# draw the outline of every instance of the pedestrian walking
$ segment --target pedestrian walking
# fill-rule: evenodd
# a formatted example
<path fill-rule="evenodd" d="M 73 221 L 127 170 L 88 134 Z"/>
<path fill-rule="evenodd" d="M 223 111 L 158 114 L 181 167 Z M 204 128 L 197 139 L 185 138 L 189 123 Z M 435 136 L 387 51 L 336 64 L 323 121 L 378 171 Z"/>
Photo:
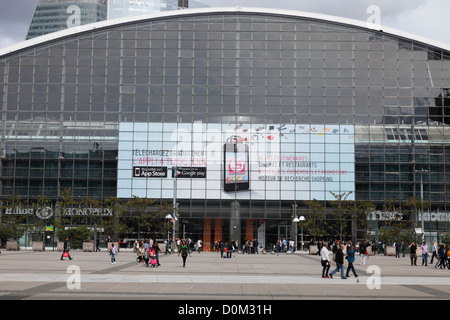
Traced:
<path fill-rule="evenodd" d="M 331 266 L 329 254 L 328 245 L 327 243 L 323 243 L 323 245 L 320 251 L 321 260 L 322 270 L 322 278 L 328 278 L 328 273 Z"/>
<path fill-rule="evenodd" d="M 63 245 L 63 252 L 61 256 L 60 260 L 65 260 L 62 258 L 67 257 L 71 260 L 73 259 L 70 255 L 69 250 L 70 252 L 70 248 L 69 237 L 66 237 L 66 238 Z"/>
<path fill-rule="evenodd" d="M 395 249 L 396 253 L 396 258 L 400 258 L 400 253 L 401 247 L 399 242 L 397 240 L 394 244 Z"/>
<path fill-rule="evenodd" d="M 201 251 L 202 245 L 202 241 L 199 239 L 197 242 L 197 248 L 199 254 Z"/>
<path fill-rule="evenodd" d="M 166 240 L 165 245 L 165 255 L 169 254 L 167 253 L 171 254 L 170 248 L 170 244 L 169 240 Z"/>
<path fill-rule="evenodd" d="M 410 251 L 410 254 L 411 266 L 417 266 L 417 258 L 416 253 L 417 247 L 413 241 L 410 245 L 409 247 Z"/>
<path fill-rule="evenodd" d="M 158 242 L 155 240 L 153 243 L 153 248 L 155 252 L 156 256 L 157 264 L 157 266 L 160 266 L 159 259 L 159 255 L 160 251 L 162 254 L 162 252 L 159 247 Z"/>
<path fill-rule="evenodd" d="M 434 242 L 432 242 L 432 255 L 431 259 L 430 264 L 433 264 L 434 258 L 438 259 L 437 256 L 437 248 Z"/>
<path fill-rule="evenodd" d="M 221 240 L 219 240 L 219 245 L 220 255 L 222 259 L 224 257 L 225 247 L 225 243 Z"/>
<path fill-rule="evenodd" d="M 335 269 L 329 274 L 330 278 L 333 278 L 333 275 L 338 272 L 340 271 L 341 275 L 341 279 L 347 279 L 344 275 L 344 255 L 343 251 L 345 247 L 342 243 L 339 248 L 338 247 L 335 255 L 336 269 Z"/>
<path fill-rule="evenodd" d="M 446 256 L 445 258 L 447 263 L 447 267 L 450 271 L 450 249 L 447 245 Z"/>
<path fill-rule="evenodd" d="M 347 256 L 346 258 L 348 262 L 348 265 L 346 273 L 346 277 L 350 277 L 349 276 L 350 269 L 352 271 L 355 277 L 355 278 L 359 276 L 357 275 L 353 264 L 355 260 L 355 254 L 357 251 L 352 244 L 349 249 L 347 251 Z"/>
<path fill-rule="evenodd" d="M 425 266 L 427 266 L 428 260 L 429 250 L 428 246 L 427 246 L 425 241 L 423 241 L 423 243 L 421 247 L 422 251 L 422 267 L 425 263 Z"/>
<path fill-rule="evenodd" d="M 445 248 L 444 244 L 441 244 L 438 250 L 439 264 L 436 265 L 435 268 L 438 267 L 441 269 L 445 268 L 445 258 L 446 260 Z"/>
<path fill-rule="evenodd" d="M 145 251 L 144 247 L 142 246 L 140 246 L 137 250 L 137 259 L 138 265 L 143 264 L 145 264 L 145 261 L 144 256 L 146 252 Z"/>
<path fill-rule="evenodd" d="M 96 241 L 96 252 L 101 251 L 99 246 L 100 240 L 98 235 L 97 234 Z"/>
<path fill-rule="evenodd" d="M 232 258 L 232 256 L 233 250 L 234 250 L 232 241 L 228 241 L 227 244 L 227 258 Z"/>
<path fill-rule="evenodd" d="M 116 264 L 116 256 L 117 252 L 118 252 L 116 247 L 115 247 L 114 243 L 112 243 L 110 252 L 111 260 L 111 264 Z"/>
<path fill-rule="evenodd" d="M 256 254 L 259 254 L 258 242 L 256 238 L 255 238 L 253 242 L 254 249 Z"/>
<path fill-rule="evenodd" d="M 366 241 L 363 241 L 360 245 L 359 249 L 360 255 L 360 265 L 364 266 L 366 262 L 366 258 L 368 253 L 367 252 L 367 245 Z"/>
<path fill-rule="evenodd" d="M 181 255 L 183 260 L 183 267 L 184 269 L 186 262 L 188 254 L 190 257 L 190 252 L 189 247 L 184 240 L 183 240 L 181 245 L 179 249 L 178 255 L 179 257 L 181 253 Z"/>

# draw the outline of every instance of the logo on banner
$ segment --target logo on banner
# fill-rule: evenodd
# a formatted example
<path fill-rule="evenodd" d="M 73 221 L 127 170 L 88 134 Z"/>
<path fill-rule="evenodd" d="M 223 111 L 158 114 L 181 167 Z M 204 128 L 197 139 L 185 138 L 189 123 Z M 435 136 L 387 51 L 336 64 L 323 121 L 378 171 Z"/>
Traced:
<path fill-rule="evenodd" d="M 229 173 L 231 174 L 244 173 L 245 171 L 245 163 L 244 159 L 237 157 L 239 158 L 235 158 L 229 161 Z"/>
<path fill-rule="evenodd" d="M 47 219 L 53 216 L 53 211 L 51 207 L 47 207 L 40 209 L 36 210 L 36 216 L 41 219 Z"/>

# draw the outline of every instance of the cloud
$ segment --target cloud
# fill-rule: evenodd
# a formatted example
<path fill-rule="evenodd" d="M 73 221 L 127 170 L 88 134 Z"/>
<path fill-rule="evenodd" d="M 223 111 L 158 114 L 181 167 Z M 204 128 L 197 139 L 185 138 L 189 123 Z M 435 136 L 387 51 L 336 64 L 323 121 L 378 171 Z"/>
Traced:
<path fill-rule="evenodd" d="M 436 40 L 450 44 L 450 33 L 448 32 L 450 25 L 448 18 L 448 14 L 450 11 L 450 1 L 434 0 L 428 0 L 426 3 L 409 12 L 399 15 L 396 19 L 391 22 L 392 27 Z M 409 26 L 406 31 L 405 26 Z"/>
<path fill-rule="evenodd" d="M 397 16 L 413 10 L 424 4 L 429 0 L 398 0 L 394 1 L 390 0 L 321 0 L 311 1 L 289 0 L 279 0 L 275 1 L 271 0 L 197 0 L 212 7 L 225 6 L 234 6 L 239 5 L 245 7 L 277 8 L 327 14 L 361 20 L 365 21 L 368 17 L 367 8 L 372 5 L 376 5 L 380 7 L 383 17 L 388 20 L 394 19 Z"/>
<path fill-rule="evenodd" d="M 30 23 L 36 6 L 37 0 L 0 0 L 0 48 L 6 47 L 15 43 L 25 40 L 28 29 Z"/>
<path fill-rule="evenodd" d="M 211 7 L 232 7 L 239 5 L 247 7 L 272 8 L 301 11 L 325 14 L 349 18 L 362 21 L 366 21 L 372 15 L 366 11 L 372 4 L 380 7 L 381 20 L 379 24 L 444 42 L 450 43 L 450 33 L 445 30 L 450 28 L 447 16 L 450 11 L 450 1 L 436 0 L 334 0 L 318 0 L 312 1 L 290 0 L 196 0 Z M 19 42 L 25 39 L 32 16 L 38 0 L 0 0 L 0 48 Z"/>
<path fill-rule="evenodd" d="M 450 33 L 445 30 L 449 30 L 450 24 L 447 16 L 450 11 L 450 1 L 436 0 L 341 0 L 320 0 L 310 1 L 288 0 L 197 0 L 211 7 L 227 7 L 239 5 L 245 7 L 274 8 L 301 11 L 324 14 L 353 19 L 361 21 L 367 21 L 373 13 L 367 12 L 368 8 L 374 5 L 379 7 L 381 21 L 378 21 L 380 25 L 423 36 L 436 40 L 450 43 Z"/>

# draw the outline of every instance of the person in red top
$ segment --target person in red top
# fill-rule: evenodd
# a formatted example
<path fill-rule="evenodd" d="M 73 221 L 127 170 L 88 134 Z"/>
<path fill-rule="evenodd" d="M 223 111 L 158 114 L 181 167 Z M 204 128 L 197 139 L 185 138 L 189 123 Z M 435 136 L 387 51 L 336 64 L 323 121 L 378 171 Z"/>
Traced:
<path fill-rule="evenodd" d="M 69 250 L 70 251 L 69 237 L 66 237 L 65 241 L 64 242 L 63 248 L 63 252 L 61 256 L 60 260 L 64 260 L 63 257 L 65 256 L 69 258 L 69 260 L 70 260 L 74 259 L 70 256 Z"/>

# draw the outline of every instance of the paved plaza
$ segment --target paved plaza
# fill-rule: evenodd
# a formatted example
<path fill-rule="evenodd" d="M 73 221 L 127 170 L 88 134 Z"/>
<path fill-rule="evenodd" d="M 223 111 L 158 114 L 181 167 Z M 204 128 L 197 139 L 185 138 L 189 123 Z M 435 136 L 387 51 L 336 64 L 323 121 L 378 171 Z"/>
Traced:
<path fill-rule="evenodd" d="M 122 250 L 118 254 L 116 264 L 111 264 L 107 251 L 93 252 L 71 251 L 72 260 L 60 260 L 61 253 L 56 251 L 37 252 L 24 250 L 16 252 L 12 251 L 2 251 L 0 255 L 0 300 L 7 300 L 105 300 L 147 299 L 195 301 L 216 300 L 223 300 L 239 302 L 253 300 L 283 300 L 378 299 L 427 300 L 450 299 L 450 270 L 435 269 L 433 264 L 426 267 L 421 265 L 421 258 L 417 260 L 417 266 L 411 266 L 409 257 L 399 258 L 378 255 L 368 258 L 364 267 L 359 265 L 359 256 L 356 257 L 355 267 L 359 277 L 355 279 L 352 274 L 348 279 L 340 279 L 338 272 L 333 279 L 322 279 L 321 274 L 320 256 L 301 253 L 252 255 L 235 254 L 232 258 L 222 259 L 218 253 L 194 252 L 188 257 L 186 267 L 182 268 L 182 258 L 176 254 L 160 255 L 161 267 L 149 268 L 137 264 L 135 252 Z"/>

